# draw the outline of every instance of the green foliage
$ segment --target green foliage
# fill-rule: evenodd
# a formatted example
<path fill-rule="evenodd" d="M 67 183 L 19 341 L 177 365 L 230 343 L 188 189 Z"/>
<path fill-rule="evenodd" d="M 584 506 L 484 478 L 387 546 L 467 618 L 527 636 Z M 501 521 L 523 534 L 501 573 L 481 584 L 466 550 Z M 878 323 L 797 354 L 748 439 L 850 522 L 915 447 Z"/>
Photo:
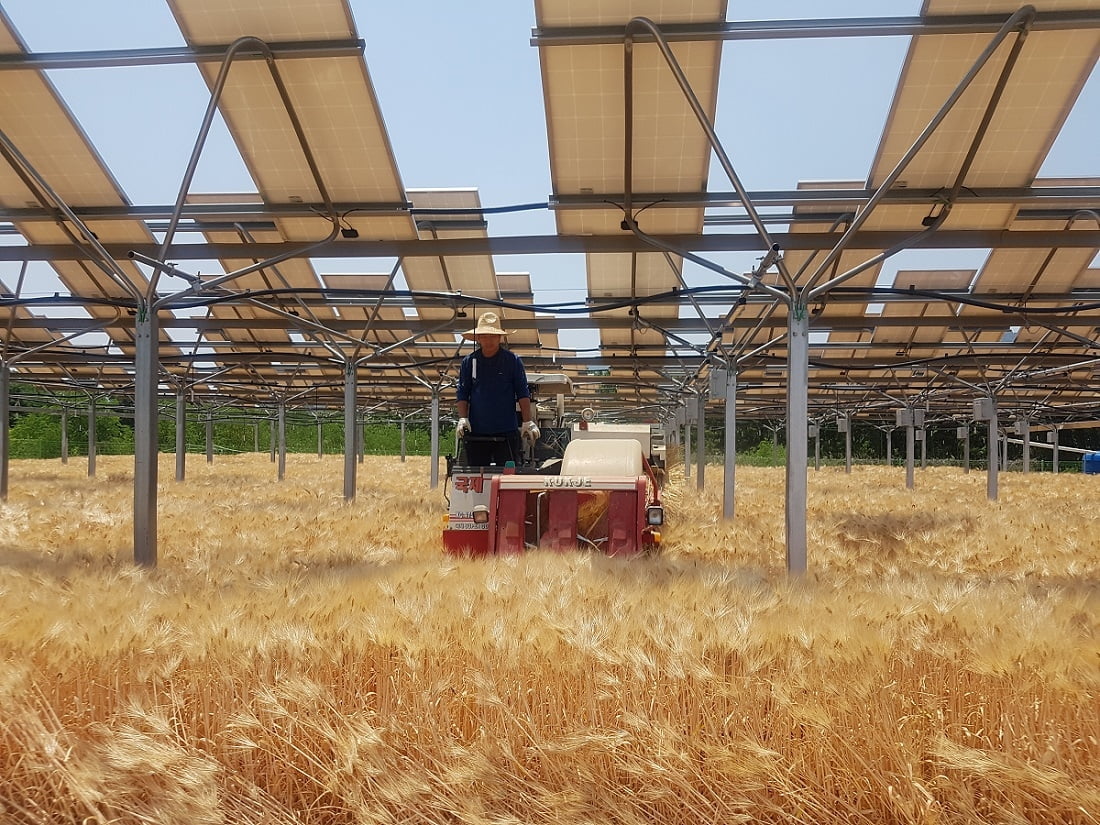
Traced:
<path fill-rule="evenodd" d="M 375 424 L 366 426 L 364 436 L 364 453 L 375 454 L 399 455 L 401 450 L 400 424 Z M 430 426 L 415 425 L 406 425 L 406 453 L 410 455 L 429 455 L 431 451 Z M 442 455 L 453 449 L 454 438 L 453 429 L 449 428 L 445 430 L 441 428 L 439 438 L 439 450 Z"/>
<path fill-rule="evenodd" d="M 42 413 L 26 413 L 18 416 L 9 431 L 9 437 L 13 440 L 35 440 L 47 438 L 51 438 L 60 442 L 60 427 L 59 418 L 53 415 Z"/>
<path fill-rule="evenodd" d="M 59 457 L 61 453 L 60 440 L 41 439 L 11 439 L 9 443 L 9 457 L 13 459 L 38 459 Z"/>
<path fill-rule="evenodd" d="M 101 443 L 111 442 L 127 442 L 133 445 L 133 428 L 115 416 L 109 416 L 97 415 L 95 423 L 95 433 L 97 449 Z M 68 422 L 69 437 L 71 446 L 80 446 L 86 449 L 88 441 L 88 425 L 87 416 L 74 417 L 70 416 Z"/>
<path fill-rule="evenodd" d="M 26 413 L 18 416 L 9 433 L 11 458 L 59 458 L 62 454 L 61 416 L 56 414 L 38 413 Z M 133 429 L 114 416 L 96 416 L 96 449 L 99 454 L 127 454 L 133 452 Z M 70 415 L 67 419 L 68 449 L 70 455 L 86 455 L 88 451 L 88 432 L 87 417 Z"/>
<path fill-rule="evenodd" d="M 69 404 L 68 429 L 69 455 L 86 455 L 88 444 L 86 399 L 78 395 L 66 396 L 31 395 L 31 390 L 13 385 L 13 398 L 18 396 L 18 407 L 33 411 L 11 413 L 10 452 L 12 458 L 58 458 L 61 454 L 61 420 L 58 403 Z M 220 454 L 271 451 L 276 425 L 272 411 L 224 407 L 213 412 L 213 451 Z M 321 452 L 339 456 L 344 450 L 343 417 L 336 411 L 286 410 L 286 448 L 289 453 L 318 453 L 318 414 L 320 418 Z M 748 465 L 781 466 L 786 462 L 785 432 L 780 421 L 739 419 L 737 423 L 738 462 Z M 134 446 L 132 411 L 108 399 L 99 399 L 96 420 L 96 449 L 101 454 L 133 454 Z M 852 457 L 857 462 L 884 462 L 886 455 L 886 431 L 870 422 L 852 418 Z M 400 420 L 376 418 L 363 425 L 363 451 L 369 454 L 398 455 L 401 450 Z M 928 463 L 961 463 L 964 443 L 956 437 L 956 424 L 945 422 L 928 427 Z M 823 463 L 844 462 L 845 439 L 832 420 L 820 425 L 820 455 Z M 207 409 L 190 408 L 185 429 L 186 450 L 191 453 L 206 453 Z M 406 421 L 406 453 L 413 456 L 430 454 L 430 422 L 422 419 Z M 161 405 L 158 427 L 158 449 L 162 452 L 175 452 L 175 403 Z M 710 416 L 705 429 L 706 451 L 710 461 L 721 461 L 724 451 L 725 429 L 720 417 Z M 1061 446 L 1100 450 L 1099 429 L 1067 429 L 1060 433 Z M 970 457 L 972 467 L 983 467 L 988 457 L 986 427 L 974 424 L 970 430 Z M 893 429 L 891 437 L 891 457 L 895 466 L 905 461 L 905 430 Z M 1031 453 L 1035 470 L 1049 468 L 1051 451 L 1034 446 Z M 448 426 L 439 432 L 440 454 L 454 452 L 454 430 Z M 1080 456 L 1064 452 L 1060 457 L 1060 470 L 1071 471 L 1080 467 Z M 1022 451 L 1020 445 L 1010 445 L 1010 462 L 1019 463 Z M 1035 433 L 1032 441 L 1045 441 L 1045 434 Z M 811 438 L 808 450 L 812 461 L 815 445 Z"/>
<path fill-rule="evenodd" d="M 233 415 L 223 415 L 212 420 L 212 441 L 213 451 L 218 454 L 252 452 L 258 447 L 261 452 L 267 448 L 269 427 L 267 421 Z M 207 419 L 203 413 L 191 413 L 186 420 L 184 428 L 185 451 L 189 453 L 206 453 Z M 175 452 L 176 426 L 173 407 L 172 415 L 162 414 L 158 422 L 158 449 L 162 452 Z"/>
<path fill-rule="evenodd" d="M 776 445 L 769 441 L 760 441 L 754 448 L 744 452 L 739 452 L 737 458 L 738 464 L 749 466 L 784 466 L 786 462 L 786 449 L 784 445 Z"/>
<path fill-rule="evenodd" d="M 273 439 L 277 437 L 277 420 L 254 416 L 224 414 L 213 421 L 213 448 L 215 453 L 268 452 L 274 448 Z M 319 428 L 317 418 L 288 415 L 285 425 L 286 449 L 288 453 L 317 453 L 320 429 L 320 451 L 326 455 L 342 455 L 344 450 L 344 428 L 342 418 L 332 417 L 322 419 Z M 363 425 L 363 452 L 370 454 L 398 455 L 401 448 L 400 423 L 378 420 Z M 430 455 L 430 425 L 425 422 L 410 423 L 406 427 L 406 453 L 412 455 Z M 206 418 L 189 418 L 185 426 L 186 451 L 193 453 L 206 453 Z M 159 421 L 159 450 L 171 453 L 175 448 L 175 420 L 166 416 Z M 445 453 L 453 440 L 453 429 L 440 429 L 440 451 Z"/>
<path fill-rule="evenodd" d="M 47 458 L 61 456 L 61 440 L 59 420 L 54 416 L 42 413 L 28 413 L 17 416 L 9 431 L 9 454 L 11 458 Z"/>

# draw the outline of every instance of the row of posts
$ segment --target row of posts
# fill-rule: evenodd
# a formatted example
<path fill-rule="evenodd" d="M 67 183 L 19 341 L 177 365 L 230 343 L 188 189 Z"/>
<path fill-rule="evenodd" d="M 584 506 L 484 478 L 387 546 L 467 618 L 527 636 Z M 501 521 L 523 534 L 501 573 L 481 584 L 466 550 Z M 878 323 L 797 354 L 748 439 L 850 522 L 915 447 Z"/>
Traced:
<path fill-rule="evenodd" d="M 705 452 L 705 415 L 707 395 L 700 393 L 686 403 L 676 423 L 674 439 L 679 435 L 681 425 L 683 434 L 684 478 L 691 481 L 694 461 L 697 490 L 704 490 Z M 921 468 L 927 467 L 927 444 L 923 410 L 907 407 L 896 411 L 896 428 L 886 430 L 886 462 L 892 463 L 892 429 L 903 429 L 905 433 L 905 448 L 906 488 L 914 489 L 916 457 L 916 444 L 920 444 Z M 1009 434 L 1000 435 L 996 405 L 990 398 L 974 401 L 973 413 L 975 421 L 987 423 L 989 443 L 1001 448 L 992 450 L 987 467 L 987 493 L 990 500 L 996 500 L 998 491 L 998 470 L 1008 467 Z M 733 518 L 736 456 L 736 403 L 725 403 L 725 426 L 723 515 L 727 518 Z M 1030 419 L 1021 416 L 1016 423 L 1016 433 L 1021 436 L 1023 473 L 1029 473 L 1031 465 Z M 845 435 L 845 472 L 850 474 L 852 467 L 852 443 L 851 420 L 847 415 L 836 420 L 837 431 Z M 966 473 L 971 471 L 970 448 L 970 426 L 956 427 L 956 435 L 963 443 L 963 466 Z M 715 378 L 724 385 L 728 398 L 734 397 L 735 383 L 724 370 L 712 370 L 711 397 L 715 397 Z M 820 470 L 820 424 L 812 423 L 807 426 L 807 437 L 814 440 L 814 468 Z M 1052 472 L 1059 472 L 1059 452 L 1058 427 L 1052 427 L 1049 445 L 1053 451 Z M 693 428 L 695 449 L 692 449 Z"/>
<path fill-rule="evenodd" d="M 0 364 L 0 408 L 5 414 L 0 423 L 0 500 L 6 500 L 9 488 L 10 443 L 9 421 L 10 407 L 10 367 Z M 362 463 L 364 459 L 364 423 L 360 422 L 350 428 L 345 428 L 345 498 L 354 498 L 355 462 Z M 277 463 L 279 481 L 285 479 L 286 463 L 286 404 L 278 404 L 276 417 L 270 419 L 269 449 L 272 463 Z M 175 480 L 184 482 L 186 473 L 186 429 L 187 411 L 186 394 L 181 391 L 176 394 L 175 422 Z M 97 452 L 97 398 L 89 394 L 87 409 L 87 476 L 96 476 Z M 70 408 L 62 405 L 60 411 L 61 463 L 67 465 L 70 454 L 68 431 Z M 207 464 L 214 461 L 214 414 L 207 412 L 205 416 L 205 452 Z M 438 456 L 438 425 L 439 403 L 438 394 L 432 402 L 432 454 Z M 400 420 L 400 458 L 403 463 L 407 455 L 407 433 L 406 420 L 403 416 Z M 323 454 L 323 421 L 317 421 L 317 443 L 318 457 Z M 259 453 L 259 422 L 254 422 L 254 451 Z M 438 483 L 438 471 L 434 470 L 431 482 L 433 489 Z"/>
<path fill-rule="evenodd" d="M 698 489 L 703 490 L 706 459 L 704 434 L 706 397 L 700 394 L 694 401 L 696 408 L 686 419 L 683 441 L 685 479 L 692 479 L 692 463 L 699 468 L 696 479 Z M 897 411 L 897 428 L 905 430 L 906 488 L 914 487 L 915 445 L 920 444 L 920 467 L 927 467 L 927 443 L 925 437 L 923 409 L 906 408 Z M 363 463 L 364 425 L 360 422 L 357 427 L 345 428 L 344 441 L 345 471 L 345 498 L 354 499 L 354 462 Z M 286 477 L 286 407 L 280 404 L 275 418 L 270 419 L 269 449 L 272 463 L 277 463 L 279 481 Z M 187 415 L 186 395 L 180 391 L 176 397 L 176 481 L 185 480 L 186 456 L 185 428 Z M 726 404 L 725 409 L 725 444 L 723 465 L 731 483 L 734 477 L 736 464 L 736 404 Z M 976 416 L 989 422 L 990 438 L 1001 446 L 1000 464 L 1002 468 L 1008 465 L 1008 436 L 1000 437 L 991 402 L 984 399 L 974 406 Z M 88 405 L 88 476 L 93 477 L 96 471 L 96 398 L 91 396 Z M 851 424 L 848 416 L 837 418 L 837 431 L 845 434 L 845 471 L 850 474 L 852 466 Z M 1022 417 L 1017 424 L 1023 449 L 1023 473 L 1030 470 L 1030 422 Z M 207 463 L 212 463 L 214 456 L 214 415 L 205 413 L 205 450 Z M 66 464 L 69 458 L 68 429 L 69 408 L 61 407 L 61 461 Z M 970 427 L 957 427 L 957 436 L 963 443 L 963 464 L 965 472 L 970 472 Z M 809 423 L 808 436 L 814 443 L 814 468 L 820 469 L 820 425 Z M 733 483 L 724 485 L 723 514 L 727 519 L 734 516 Z M 1059 472 L 1058 429 L 1052 428 L 1053 472 Z M 0 379 L 0 409 L 7 408 L 10 381 Z M 406 423 L 403 417 L 400 422 L 400 458 L 406 460 Z M 6 460 L 0 468 L 0 489 L 6 497 L 8 468 Z M 886 461 L 892 462 L 892 429 L 886 429 Z M 317 421 L 317 453 L 323 455 L 322 433 L 323 422 Z M 433 428 L 432 454 L 438 456 L 438 426 Z M 255 423 L 254 451 L 259 452 L 259 426 Z M 438 421 L 438 399 L 433 398 L 432 419 Z M 5 427 L 0 436 L 4 441 L 3 455 L 7 455 L 7 432 Z M 990 481 L 990 498 L 996 498 L 996 482 Z M 720 381 L 728 381 L 725 371 L 717 371 Z M 437 472 L 432 479 L 433 489 L 438 483 Z M 354 385 L 349 382 L 347 393 L 354 393 Z M 355 404 L 352 396 L 345 403 Z M 728 390 L 736 390 L 731 381 Z M 693 439 L 692 423 L 696 431 Z"/>
<path fill-rule="evenodd" d="M 158 405 L 151 387 L 148 393 L 137 392 L 135 402 L 135 560 L 140 564 L 155 566 L 157 425 Z M 808 425 L 788 431 L 787 513 L 788 523 L 788 568 L 795 572 L 805 571 L 804 525 L 806 494 L 806 457 L 810 433 Z M 736 431 L 736 372 L 713 370 L 711 394 L 726 399 L 723 516 L 732 519 L 735 511 Z M 357 460 L 362 461 L 363 438 L 356 420 L 356 380 L 354 364 L 347 367 L 344 398 L 344 497 L 349 501 L 355 497 Z M 906 486 L 912 489 L 916 432 L 923 427 L 923 411 L 908 408 L 898 411 L 898 425 L 906 429 Z M 695 459 L 697 487 L 703 490 L 706 461 L 705 428 L 706 395 L 700 392 L 695 399 Z M 271 438 L 272 461 L 277 461 L 279 481 L 286 476 L 286 404 L 278 404 L 277 431 Z M 433 389 L 431 405 L 431 489 L 437 488 L 439 480 L 439 388 Z M 186 415 L 186 398 L 181 390 L 176 396 L 176 479 L 182 481 L 185 475 L 184 431 Z M 997 410 L 992 398 L 975 401 L 974 418 L 988 422 L 990 444 L 998 444 Z M 7 416 L 0 427 L 0 498 L 7 498 L 9 453 Z M 788 420 L 808 421 L 805 393 L 792 393 L 788 405 Z M 684 415 L 684 461 L 686 477 L 690 479 L 692 462 L 692 416 Z M 88 474 L 95 474 L 95 398 L 90 396 Z M 0 363 L 0 411 L 10 409 L 10 367 Z M 996 500 L 998 463 L 995 456 L 988 463 L 988 497 Z M 207 462 L 213 461 L 213 415 L 206 416 Z M 1025 425 L 1018 430 L 1023 434 L 1025 471 L 1030 459 L 1029 427 Z M 850 427 L 846 427 L 846 470 L 850 472 L 851 460 Z M 791 359 L 791 381 L 795 381 L 800 359 Z M 815 466 L 819 466 L 819 436 L 815 438 Z M 139 378 L 151 365 L 137 363 Z M 405 428 L 402 420 L 402 459 L 405 453 Z M 969 431 L 967 427 L 965 446 L 969 465 Z M 63 454 L 67 455 L 67 436 L 63 436 Z M 140 377 L 136 384 L 139 390 L 144 385 Z M 150 347 L 138 346 L 139 354 Z M 62 414 L 67 425 L 67 409 Z"/>
<path fill-rule="evenodd" d="M 694 400 L 697 409 L 684 416 L 684 478 L 691 480 L 693 462 L 698 469 L 696 476 L 697 488 L 703 490 L 706 459 L 704 434 L 706 397 L 700 393 Z M 906 430 L 906 488 L 914 487 L 915 445 L 919 443 L 921 467 L 927 467 L 927 443 L 925 437 L 923 409 L 906 408 L 897 411 L 897 427 Z M 734 517 L 734 481 L 736 464 L 736 404 L 725 404 L 725 425 L 726 434 L 723 465 L 729 483 L 724 485 L 723 514 L 728 519 Z M 354 499 L 355 463 L 362 463 L 364 455 L 364 425 L 360 422 L 356 427 L 344 428 L 345 481 L 344 494 L 346 499 Z M 279 481 L 286 477 L 286 407 L 280 403 L 276 418 L 270 419 L 269 449 L 272 463 L 277 463 Z M 180 391 L 176 397 L 176 481 L 185 480 L 186 456 L 185 428 L 187 415 L 186 395 Z M 995 409 L 987 398 L 975 404 L 975 417 L 988 422 L 991 442 L 1001 446 L 1000 465 L 1007 467 L 1009 436 L 999 437 Z M 88 476 L 93 477 L 96 471 L 96 398 L 91 396 L 88 405 Z M 837 430 L 845 435 L 845 471 L 850 474 L 852 466 L 851 420 L 845 415 L 836 420 Z M 1022 439 L 1024 473 L 1030 470 L 1030 421 L 1021 417 L 1016 428 Z M 214 415 L 205 413 L 205 448 L 207 462 L 212 464 L 214 456 Z M 68 407 L 61 407 L 61 461 L 68 463 Z M 970 427 L 959 427 L 956 432 L 964 447 L 963 467 L 966 473 L 970 471 Z M 438 457 L 438 398 L 436 394 L 432 404 L 432 455 Z M 814 468 L 820 469 L 820 426 L 810 423 L 807 436 L 814 441 Z M 1052 428 L 1053 472 L 1059 471 L 1058 429 Z M 0 409 L 8 408 L 10 380 L 0 380 Z M 8 485 L 8 462 L 4 460 L 0 469 L 0 491 L 6 497 Z M 400 458 L 406 460 L 406 423 L 403 417 L 400 422 Z M 892 462 L 892 430 L 886 429 L 886 461 Z M 317 421 L 317 456 L 323 455 L 322 433 L 323 422 Z M 725 371 L 715 370 L 721 381 L 729 381 L 727 388 L 733 393 L 735 387 Z M 0 455 L 7 457 L 7 428 L 3 426 L 0 437 L 4 442 Z M 348 382 L 346 403 L 354 405 L 354 384 Z M 995 472 L 989 484 L 990 499 L 996 499 Z M 259 426 L 255 423 L 254 451 L 259 452 Z M 438 485 L 437 469 L 431 480 L 432 488 Z M 994 451 L 992 459 L 995 465 L 999 459 Z M 692 423 L 696 432 L 693 440 Z"/>

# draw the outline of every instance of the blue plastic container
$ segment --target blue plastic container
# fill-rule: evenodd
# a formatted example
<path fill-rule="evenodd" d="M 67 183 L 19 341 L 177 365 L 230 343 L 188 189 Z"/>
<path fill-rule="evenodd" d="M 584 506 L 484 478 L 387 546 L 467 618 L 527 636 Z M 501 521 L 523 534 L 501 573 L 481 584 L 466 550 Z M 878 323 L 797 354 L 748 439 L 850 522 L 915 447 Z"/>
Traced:
<path fill-rule="evenodd" d="M 1092 452 L 1084 454 L 1083 459 L 1083 472 L 1086 474 L 1096 474 L 1100 475 L 1100 452 Z"/>

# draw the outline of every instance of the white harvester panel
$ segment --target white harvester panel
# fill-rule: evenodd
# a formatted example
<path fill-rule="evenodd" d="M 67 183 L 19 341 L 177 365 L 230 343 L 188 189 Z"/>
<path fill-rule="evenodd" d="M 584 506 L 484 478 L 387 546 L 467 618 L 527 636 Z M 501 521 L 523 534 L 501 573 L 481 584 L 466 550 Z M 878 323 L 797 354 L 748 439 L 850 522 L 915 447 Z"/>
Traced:
<path fill-rule="evenodd" d="M 561 475 L 566 476 L 598 477 L 607 476 L 625 476 L 636 477 L 644 474 L 641 443 L 634 439 L 599 439 L 591 438 L 574 440 L 567 445 L 562 461 Z"/>
<path fill-rule="evenodd" d="M 595 439 L 600 440 L 633 440 L 639 445 L 643 455 L 651 455 L 653 436 L 652 427 L 648 424 L 587 423 L 586 428 L 574 424 L 571 435 L 571 442 Z"/>

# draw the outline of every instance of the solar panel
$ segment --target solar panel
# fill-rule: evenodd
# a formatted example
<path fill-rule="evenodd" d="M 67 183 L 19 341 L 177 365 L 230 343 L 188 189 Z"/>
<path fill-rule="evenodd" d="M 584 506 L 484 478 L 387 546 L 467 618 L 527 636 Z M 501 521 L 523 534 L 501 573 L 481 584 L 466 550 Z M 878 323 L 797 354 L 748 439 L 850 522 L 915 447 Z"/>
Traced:
<path fill-rule="evenodd" d="M 728 200 L 730 181 L 710 178 L 713 149 L 660 49 L 639 25 L 633 47 L 629 120 L 623 39 L 614 34 L 640 15 L 662 26 L 692 24 L 694 32 L 669 44 L 703 113 L 715 122 L 727 3 L 722 0 L 535 0 L 536 38 L 546 116 L 552 207 L 561 248 L 584 255 L 589 318 L 599 337 L 594 352 L 561 350 L 558 330 L 576 329 L 578 315 L 535 311 L 532 274 L 498 272 L 489 217 L 476 187 L 406 190 L 363 54 L 325 53 L 325 43 L 357 43 L 356 21 L 347 0 L 167 0 L 187 47 L 225 49 L 244 35 L 271 44 L 314 43 L 317 49 L 271 65 L 250 55 L 230 67 L 218 106 L 257 192 L 188 193 L 185 223 L 218 249 L 219 264 L 227 273 L 255 266 L 257 245 L 285 254 L 328 239 L 315 254 L 356 258 L 371 242 L 398 242 L 377 258 L 322 276 L 308 255 L 288 256 L 223 284 L 208 307 L 161 314 L 167 325 L 186 346 L 161 336 L 162 364 L 178 377 L 198 374 L 191 361 L 208 357 L 211 371 L 226 370 L 225 392 L 244 397 L 302 392 L 323 403 L 341 403 L 341 359 L 386 350 L 365 362 L 361 391 L 392 404 L 421 402 L 454 379 L 461 332 L 492 306 L 514 331 L 510 343 L 531 364 L 574 376 L 578 395 L 625 416 L 676 399 L 707 371 L 702 354 L 709 347 L 739 360 L 747 409 L 775 413 L 786 393 L 786 305 L 759 289 L 736 306 L 738 290 L 701 296 L 704 319 L 681 293 L 700 279 L 677 249 L 641 244 L 623 223 L 628 211 L 643 235 L 720 248 L 703 224 L 719 195 Z M 816 284 L 851 276 L 811 304 L 811 392 L 815 404 L 842 396 L 865 405 L 871 387 L 946 392 L 949 370 L 971 382 L 1012 382 L 1031 371 L 1058 370 L 1058 398 L 1090 397 L 1091 367 L 1073 367 L 1094 357 L 1097 332 L 1092 292 L 1100 289 L 1095 244 L 1075 242 L 1075 233 L 1096 233 L 1097 179 L 1037 178 L 1100 56 L 1100 26 L 1081 24 L 1031 30 L 1007 74 L 1015 33 L 1009 35 L 871 212 L 868 200 L 928 127 L 992 40 L 992 34 L 925 32 L 912 37 L 880 140 L 861 181 L 802 181 L 782 207 L 770 207 L 768 226 L 789 240 L 782 259 L 801 289 L 854 220 L 862 236 L 891 237 L 878 245 L 854 241 L 817 275 Z M 131 203 L 41 68 L 8 64 L 0 92 L 0 126 L 29 165 L 0 164 L 0 205 L 30 250 L 58 250 L 52 262 L 63 287 L 78 299 L 119 301 L 148 289 L 147 270 L 126 259 L 125 249 L 155 247 L 159 230 Z M 89 325 L 109 321 L 112 362 L 61 344 L 26 369 L 47 374 L 96 375 L 124 385 L 132 380 L 133 317 L 94 300 L 87 307 Z M 902 268 L 893 279 L 893 294 L 875 288 L 896 263 L 882 255 L 948 233 L 979 232 L 990 252 L 975 273 L 943 248 L 944 269 Z M 23 306 L 0 311 L 8 349 L 49 343 L 81 318 L 53 328 Z M 58 214 L 34 176 L 39 174 L 65 206 L 82 212 L 101 243 L 116 251 L 112 262 L 61 254 L 73 244 L 75 225 Z M 924 16 L 1014 14 L 1012 2 L 927 0 Z M 1100 11 L 1098 0 L 1038 2 L 1039 18 L 1055 10 Z M 26 57 L 26 48 L 1 14 L 0 54 Z M 216 60 L 196 60 L 197 71 L 212 90 L 222 64 Z M 1054 389 L 1018 383 L 1016 399 L 1043 398 Z M 900 293 L 908 289 L 952 292 L 951 302 Z M 765 287 L 786 289 L 773 266 L 763 277 Z M 186 283 L 162 276 L 160 291 L 184 289 Z M 1020 245 L 1030 231 L 1044 241 Z M 744 229 L 720 240 L 744 241 Z M 460 242 L 481 245 L 465 255 Z"/>

